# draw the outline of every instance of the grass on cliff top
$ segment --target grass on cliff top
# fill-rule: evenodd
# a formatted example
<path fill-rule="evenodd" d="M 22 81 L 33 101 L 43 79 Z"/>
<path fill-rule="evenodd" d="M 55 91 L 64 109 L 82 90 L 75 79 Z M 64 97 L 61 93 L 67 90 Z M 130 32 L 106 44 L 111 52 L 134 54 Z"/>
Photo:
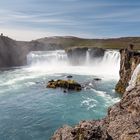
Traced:
<path fill-rule="evenodd" d="M 75 46 L 82 47 L 89 47 L 87 48 L 98 47 L 108 49 L 122 49 L 127 47 L 131 44 L 134 44 L 134 49 L 136 50 L 140 50 L 140 38 L 136 39 L 138 38 L 124 38 L 119 39 L 102 39 L 104 40 L 100 39 L 102 40 L 98 39 L 92 40 L 86 39 L 82 40 L 82 39 L 78 41 L 78 40 L 72 44 L 72 43 L 71 41 L 71 46 L 77 47 Z"/>
<path fill-rule="evenodd" d="M 140 50 L 140 37 L 130 37 L 118 38 L 102 39 L 86 39 L 74 37 L 68 37 L 70 38 L 62 37 L 57 37 L 55 38 L 46 38 L 41 41 L 41 42 L 44 41 L 54 44 L 58 44 L 63 46 L 63 48 L 67 50 L 68 48 L 77 47 L 86 47 L 91 48 L 96 47 L 108 49 L 121 49 L 125 48 L 129 46 L 129 44 L 134 44 L 134 49 L 139 50 Z"/>

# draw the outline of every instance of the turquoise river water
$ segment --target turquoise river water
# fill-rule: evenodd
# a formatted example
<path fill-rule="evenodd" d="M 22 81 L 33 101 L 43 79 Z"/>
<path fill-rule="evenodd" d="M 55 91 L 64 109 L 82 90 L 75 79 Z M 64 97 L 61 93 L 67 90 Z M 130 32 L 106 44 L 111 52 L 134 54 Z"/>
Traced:
<path fill-rule="evenodd" d="M 88 65 L 80 66 L 71 66 L 58 59 L 58 51 L 53 58 L 57 56 L 58 63 L 45 63 L 45 59 L 43 55 L 43 63 L 40 59 L 40 53 L 39 56 L 38 62 L 35 61 L 31 62 L 31 60 L 36 60 L 33 56 L 29 58 L 29 66 L 10 69 L 8 70 L 1 70 L 0 73 L 0 140 L 49 140 L 52 135 L 53 135 L 54 131 L 63 125 L 68 124 L 72 126 L 79 122 L 80 120 L 84 120 L 99 119 L 104 117 L 107 112 L 107 108 L 120 100 L 120 95 L 114 92 L 114 88 L 116 83 L 118 79 L 118 69 L 119 69 L 117 65 L 118 57 L 111 52 L 108 57 L 104 58 L 101 65 L 97 64 L 93 67 Z M 85 88 L 80 92 L 69 91 L 68 93 L 64 93 L 62 89 L 47 89 L 46 84 L 49 80 L 54 79 L 67 79 L 66 76 L 68 75 L 72 75 L 74 80 L 78 81 L 80 83 L 87 83 Z M 100 81 L 93 81 L 97 77 L 103 79 Z M 110 57 L 114 58 L 113 63 L 106 59 L 110 59 Z M 48 52 L 46 57 L 48 59 Z"/>

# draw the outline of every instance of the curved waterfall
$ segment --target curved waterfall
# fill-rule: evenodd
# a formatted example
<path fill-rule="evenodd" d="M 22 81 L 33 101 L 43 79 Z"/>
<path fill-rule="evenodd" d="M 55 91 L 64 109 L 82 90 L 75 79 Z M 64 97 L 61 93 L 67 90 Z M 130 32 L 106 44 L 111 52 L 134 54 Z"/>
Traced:
<path fill-rule="evenodd" d="M 65 65 L 68 60 L 67 55 L 64 50 L 58 50 L 56 51 L 34 51 L 29 53 L 27 57 L 27 64 L 30 65 L 38 65 L 43 63 L 44 64 L 52 64 L 65 63 Z"/>
<path fill-rule="evenodd" d="M 66 52 L 63 50 L 58 50 L 54 51 L 40 51 L 30 52 L 30 53 L 27 57 L 28 65 L 31 67 L 33 67 L 39 70 L 46 70 L 53 71 L 57 73 L 65 73 L 70 71 L 78 73 L 83 72 L 86 74 L 104 75 L 109 74 L 114 75 L 118 77 L 119 76 L 120 60 L 120 56 L 119 51 L 115 50 L 109 50 L 105 51 L 105 53 L 103 57 L 99 58 L 94 58 L 90 56 L 89 51 L 87 51 L 85 61 L 83 59 L 83 65 L 73 65 L 71 64 Z M 76 62 L 76 58 L 74 58 L 75 60 Z"/>
<path fill-rule="evenodd" d="M 111 50 L 107 50 L 109 51 L 106 51 L 104 56 L 101 62 L 102 65 L 106 65 L 106 66 L 110 67 L 114 68 L 113 67 L 119 71 L 120 67 L 120 53 L 117 51 Z"/>

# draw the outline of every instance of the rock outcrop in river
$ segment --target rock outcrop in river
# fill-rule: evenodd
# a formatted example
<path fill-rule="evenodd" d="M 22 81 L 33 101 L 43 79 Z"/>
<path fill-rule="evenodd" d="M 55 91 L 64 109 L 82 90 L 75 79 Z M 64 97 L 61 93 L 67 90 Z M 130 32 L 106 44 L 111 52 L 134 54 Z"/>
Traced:
<path fill-rule="evenodd" d="M 121 100 L 117 103 L 108 109 L 108 111 L 107 116 L 103 119 L 100 120 L 82 121 L 77 125 L 73 127 L 66 125 L 56 131 L 52 137 L 51 140 L 140 140 L 140 77 L 140 70 L 138 67 L 138 71 L 136 76 L 135 74 L 136 83 L 134 87 L 129 90 L 125 91 Z M 128 83 L 134 70 L 140 62 L 139 59 L 139 53 L 133 51 L 128 49 L 125 49 L 120 51 L 121 55 L 121 62 L 122 66 L 120 72 L 122 77 L 121 78 L 125 77 L 125 79 L 128 85 Z M 128 76 L 129 78 L 126 77 Z"/>
<path fill-rule="evenodd" d="M 46 87 L 49 88 L 54 88 L 52 89 L 59 88 L 63 88 L 66 93 L 66 90 L 70 90 L 81 91 L 82 88 L 80 84 L 73 80 L 54 80 L 56 81 L 52 80 L 50 81 L 49 81 Z"/>

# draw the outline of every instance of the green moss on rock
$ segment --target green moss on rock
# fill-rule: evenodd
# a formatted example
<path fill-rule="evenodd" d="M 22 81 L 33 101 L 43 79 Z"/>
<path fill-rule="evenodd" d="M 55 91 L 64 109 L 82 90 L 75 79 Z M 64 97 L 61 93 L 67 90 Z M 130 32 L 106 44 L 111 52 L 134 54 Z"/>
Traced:
<path fill-rule="evenodd" d="M 115 92 L 116 90 L 118 93 L 122 93 L 123 94 L 125 92 L 126 86 L 123 82 L 122 84 L 122 81 L 119 81 L 116 86 L 115 88 Z"/>

